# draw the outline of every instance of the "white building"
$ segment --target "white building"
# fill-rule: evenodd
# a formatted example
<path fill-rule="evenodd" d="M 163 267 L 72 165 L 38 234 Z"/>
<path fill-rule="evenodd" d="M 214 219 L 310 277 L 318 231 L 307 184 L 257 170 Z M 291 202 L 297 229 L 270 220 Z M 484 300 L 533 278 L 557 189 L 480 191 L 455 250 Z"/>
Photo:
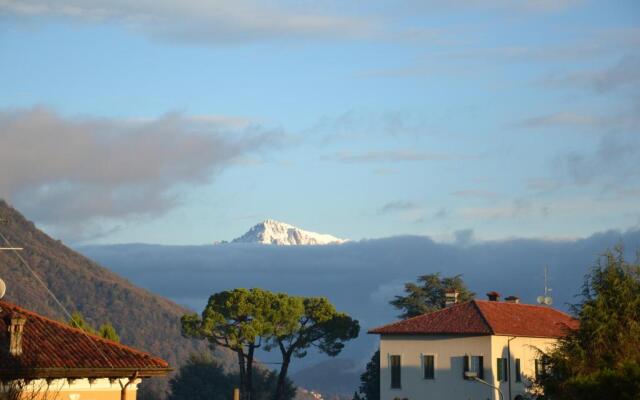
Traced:
<path fill-rule="evenodd" d="M 465 376 L 465 372 L 475 372 L 479 378 L 494 386 L 499 387 L 505 399 L 519 399 L 526 395 L 526 383 L 541 369 L 538 350 L 545 351 L 570 329 L 577 327 L 577 321 L 566 314 L 546 306 L 519 304 L 518 298 L 510 297 L 504 302 L 499 301 L 499 293 L 489 292 L 490 301 L 475 300 L 459 304 L 453 303 L 444 309 L 376 328 L 368 332 L 380 335 L 381 400 L 456 399 L 464 400 L 483 399 L 500 400 L 498 390 Z"/>

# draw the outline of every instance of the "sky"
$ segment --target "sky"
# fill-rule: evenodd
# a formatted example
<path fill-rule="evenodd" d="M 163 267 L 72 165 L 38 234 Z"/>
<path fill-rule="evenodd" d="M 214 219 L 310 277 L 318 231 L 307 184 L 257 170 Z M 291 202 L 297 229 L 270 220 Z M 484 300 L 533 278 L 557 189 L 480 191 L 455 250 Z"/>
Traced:
<path fill-rule="evenodd" d="M 640 4 L 636 1 L 543 0 L 367 1 L 314 1 L 79 0 L 0 0 L 0 195 L 52 235 L 71 243 L 121 243 L 200 244 L 235 238 L 263 219 L 272 218 L 315 231 L 355 240 L 407 234 L 427 235 L 439 241 L 497 240 L 515 237 L 557 239 L 584 237 L 598 231 L 638 229 L 640 223 Z"/>

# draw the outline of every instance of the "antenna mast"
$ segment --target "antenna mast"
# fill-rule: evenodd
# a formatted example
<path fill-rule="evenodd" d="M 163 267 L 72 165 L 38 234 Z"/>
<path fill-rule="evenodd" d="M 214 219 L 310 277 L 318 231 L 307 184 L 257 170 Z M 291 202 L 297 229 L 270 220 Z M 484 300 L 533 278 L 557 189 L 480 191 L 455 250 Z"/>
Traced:
<path fill-rule="evenodd" d="M 537 300 L 538 304 L 542 304 L 550 306 L 552 304 L 553 300 L 549 293 L 553 290 L 549 287 L 549 285 L 548 266 L 544 266 L 544 295 L 540 296 L 537 297 Z"/>

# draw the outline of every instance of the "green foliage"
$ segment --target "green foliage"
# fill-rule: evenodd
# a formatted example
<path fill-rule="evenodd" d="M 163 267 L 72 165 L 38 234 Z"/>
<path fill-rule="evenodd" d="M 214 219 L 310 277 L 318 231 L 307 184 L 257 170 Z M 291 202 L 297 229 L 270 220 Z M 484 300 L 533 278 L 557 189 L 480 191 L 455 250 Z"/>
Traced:
<path fill-rule="evenodd" d="M 221 365 L 210 357 L 192 356 L 185 365 L 181 367 L 179 373 L 170 382 L 171 389 L 170 400 L 227 400 L 232 398 L 233 389 L 239 385 L 239 377 L 237 373 L 227 373 Z M 277 376 L 273 371 L 257 369 L 254 378 L 254 400 L 269 400 L 273 395 L 277 381 Z M 291 400 L 295 397 L 296 387 L 287 379 L 285 400 Z"/>
<path fill-rule="evenodd" d="M 97 334 L 96 330 L 90 325 L 88 324 L 84 318 L 81 313 L 76 311 L 72 313 L 71 318 L 68 322 L 72 327 L 78 328 L 83 330 L 86 332 L 93 334 Z"/>
<path fill-rule="evenodd" d="M 378 349 L 374 354 L 369 362 L 367 363 L 365 372 L 360 376 L 361 383 L 359 389 L 359 395 L 357 391 L 352 400 L 380 400 L 380 352 Z"/>
<path fill-rule="evenodd" d="M 104 338 L 111 340 L 115 342 L 120 342 L 120 338 L 115 329 L 111 323 L 105 323 L 100 326 L 98 330 L 98 335 Z"/>
<path fill-rule="evenodd" d="M 88 333 L 102 337 L 116 342 L 120 342 L 120 338 L 116 330 L 111 323 L 102 324 L 98 330 L 95 329 L 86 321 L 81 313 L 76 311 L 77 312 L 72 313 L 71 318 L 68 322 L 71 326 L 81 329 Z"/>
<path fill-rule="evenodd" d="M 294 297 L 278 294 L 275 308 L 285 308 L 288 312 L 274 326 L 276 327 L 271 337 L 267 338 L 267 350 L 276 347 L 280 349 L 282 357 L 282 363 L 279 375 L 278 387 L 274 399 L 283 400 L 283 391 L 284 379 L 287 374 L 289 365 L 293 356 L 300 358 L 306 356 L 309 347 L 315 347 L 321 352 L 333 357 L 339 354 L 344 347 L 344 343 L 357 337 L 360 329 L 358 321 L 353 319 L 345 313 L 338 312 L 332 304 L 325 297 Z"/>
<path fill-rule="evenodd" d="M 268 337 L 274 329 L 273 312 L 274 296 L 271 292 L 255 289 L 237 289 L 217 293 L 211 296 L 201 316 L 194 314 L 184 315 L 181 320 L 182 332 L 187 337 L 206 339 L 211 345 L 225 347 L 234 351 L 238 357 L 240 386 L 243 399 L 254 400 L 253 377 L 253 363 L 255 350 L 260 347 L 264 336 Z"/>
<path fill-rule="evenodd" d="M 579 328 L 569 332 L 549 354 L 544 355 L 544 359 L 547 364 L 546 373 L 535 382 L 535 386 L 543 391 L 550 399 L 601 399 L 605 398 L 628 399 L 640 399 L 640 265 L 626 262 L 621 248 L 617 248 L 613 251 L 607 251 L 585 280 L 581 302 L 572 308 L 580 323 Z"/>
<path fill-rule="evenodd" d="M 395 296 L 395 299 L 389 303 L 401 311 L 400 318 L 407 318 L 419 315 L 428 312 L 434 311 L 445 307 L 445 291 L 448 289 L 454 289 L 458 291 L 458 302 L 465 302 L 474 298 L 475 294 L 468 289 L 460 275 L 442 278 L 439 273 L 424 275 L 417 277 L 417 284 L 410 282 L 405 284 L 405 296 Z"/>

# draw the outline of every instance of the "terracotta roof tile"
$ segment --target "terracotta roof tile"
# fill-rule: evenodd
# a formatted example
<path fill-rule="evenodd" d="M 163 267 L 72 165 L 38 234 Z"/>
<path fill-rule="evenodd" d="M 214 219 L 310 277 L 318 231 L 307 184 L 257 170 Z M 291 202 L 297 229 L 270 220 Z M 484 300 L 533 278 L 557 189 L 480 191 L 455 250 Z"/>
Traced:
<path fill-rule="evenodd" d="M 564 336 L 568 329 L 576 329 L 577 321 L 568 315 L 552 308 L 542 306 L 491 301 L 474 300 L 447 308 L 373 329 L 368 333 L 381 334 L 446 334 L 469 335 L 506 335 L 536 337 L 551 337 L 555 338 Z"/>
<path fill-rule="evenodd" d="M 145 372 L 162 371 L 168 372 L 169 366 L 167 362 L 144 352 L 126 346 L 94 335 L 88 334 L 81 330 L 51 319 L 39 315 L 30 311 L 0 300 L 0 346 L 8 348 L 8 342 L 7 323 L 4 317 L 14 313 L 20 314 L 26 318 L 23 335 L 23 354 L 17 357 L 5 355 L 0 358 L 0 372 L 21 369 L 60 369 L 71 370 L 76 369 L 109 370 L 137 370 L 144 376 Z"/>

